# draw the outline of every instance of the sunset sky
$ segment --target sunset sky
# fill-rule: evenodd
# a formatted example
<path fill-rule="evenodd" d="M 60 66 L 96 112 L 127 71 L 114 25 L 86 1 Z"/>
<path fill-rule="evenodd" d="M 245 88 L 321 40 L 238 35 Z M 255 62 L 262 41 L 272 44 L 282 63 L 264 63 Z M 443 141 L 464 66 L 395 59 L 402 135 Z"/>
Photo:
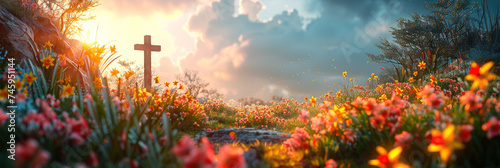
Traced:
<path fill-rule="evenodd" d="M 161 81 L 173 81 L 176 74 L 187 69 L 199 71 L 202 78 L 210 83 L 210 87 L 217 89 L 228 98 L 236 99 L 244 97 L 254 97 L 268 100 L 274 95 L 297 99 L 301 99 L 305 96 L 320 96 L 337 87 L 341 80 L 342 72 L 347 71 L 349 78 L 354 78 L 356 83 L 363 85 L 371 73 L 380 74 L 379 64 L 367 63 L 366 53 L 379 53 L 374 44 L 380 42 L 379 37 L 390 37 L 389 28 L 396 24 L 395 18 L 408 17 L 411 12 L 425 13 L 425 2 L 418 0 L 219 0 L 102 0 L 94 12 L 97 18 L 84 24 L 85 35 L 90 32 L 88 41 L 93 41 L 98 25 L 97 40 L 100 44 L 115 44 L 122 59 L 131 60 L 143 65 L 143 51 L 133 51 L 134 44 L 142 44 L 144 35 L 152 35 L 152 44 L 161 45 L 162 52 L 152 52 L 152 70 L 161 77 Z"/>

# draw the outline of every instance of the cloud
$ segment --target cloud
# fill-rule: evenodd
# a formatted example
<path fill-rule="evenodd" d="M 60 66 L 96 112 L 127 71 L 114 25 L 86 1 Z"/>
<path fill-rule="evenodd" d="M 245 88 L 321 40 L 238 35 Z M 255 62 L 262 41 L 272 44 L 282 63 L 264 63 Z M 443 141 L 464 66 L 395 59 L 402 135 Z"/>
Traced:
<path fill-rule="evenodd" d="M 309 21 L 306 27 L 304 16 L 296 9 L 286 10 L 265 21 L 258 19 L 259 14 L 263 9 L 265 4 L 260 1 L 250 0 L 240 0 L 239 9 L 234 8 L 235 0 L 220 0 L 199 8 L 190 18 L 184 27 L 195 39 L 195 49 L 184 56 L 180 62 L 181 68 L 198 70 L 212 86 L 222 91 L 228 98 L 256 97 L 269 100 L 273 95 L 300 98 L 304 96 L 320 96 L 335 87 L 333 83 L 340 84 L 342 80 L 341 73 L 347 70 L 349 78 L 354 78 L 358 81 L 363 81 L 373 72 L 378 71 L 379 64 L 367 64 L 368 59 L 365 53 L 374 53 L 378 52 L 374 44 L 378 42 L 378 36 L 391 37 L 387 29 L 394 23 L 394 18 L 402 16 L 412 7 L 397 5 L 408 5 L 404 3 L 391 6 L 391 0 L 377 2 L 363 1 L 356 6 L 356 1 L 337 1 L 321 0 L 315 1 L 307 0 L 308 9 L 321 11 L 320 16 Z M 234 11 L 239 11 L 238 15 L 234 15 Z"/>
<path fill-rule="evenodd" d="M 142 0 L 106 0 L 101 2 L 101 6 L 105 8 L 114 13 L 119 13 L 122 17 L 126 17 L 138 15 L 142 15 L 142 16 L 156 12 L 160 12 L 168 15 L 177 16 L 181 14 L 185 11 L 191 7 L 195 6 L 203 2 L 207 2 L 209 0 L 146 0 L 148 1 Z"/>
<path fill-rule="evenodd" d="M 260 1 L 246 0 L 241 0 L 240 3 L 240 14 L 248 15 L 249 20 L 252 21 L 256 21 L 260 12 L 264 7 L 264 6 Z"/>

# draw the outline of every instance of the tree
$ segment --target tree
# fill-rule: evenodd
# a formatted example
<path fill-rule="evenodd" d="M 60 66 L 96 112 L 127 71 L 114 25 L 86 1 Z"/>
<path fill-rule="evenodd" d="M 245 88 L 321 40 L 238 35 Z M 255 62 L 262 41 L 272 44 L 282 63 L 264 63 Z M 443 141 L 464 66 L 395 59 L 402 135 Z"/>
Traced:
<path fill-rule="evenodd" d="M 41 10 L 48 14 L 51 18 L 55 19 L 55 24 L 59 27 L 61 32 L 67 37 L 71 37 L 77 33 L 81 32 L 81 22 L 90 20 L 96 17 L 90 12 L 99 5 L 99 0 L 41 0 L 39 5 Z"/>
<path fill-rule="evenodd" d="M 217 98 L 221 96 L 222 95 L 218 93 L 216 89 L 208 89 L 209 83 L 200 78 L 197 71 L 189 70 L 185 70 L 184 73 L 176 75 L 176 79 L 182 84 L 186 87 L 186 91 L 189 91 L 190 95 L 192 95 L 194 99 L 195 98 L 209 98 L 207 99 L 213 98 Z"/>
<path fill-rule="evenodd" d="M 436 73 L 448 66 L 450 60 L 459 58 L 466 59 L 466 51 L 478 44 L 477 26 L 481 25 L 481 21 L 471 15 L 479 12 L 479 5 L 468 0 L 439 0 L 436 2 L 427 3 L 426 7 L 430 14 L 421 16 L 417 13 L 412 14 L 410 19 L 402 18 L 397 19 L 398 27 L 391 27 L 391 33 L 394 39 L 392 42 L 386 39 L 381 39 L 380 44 L 375 45 L 382 51 L 380 55 L 368 54 L 368 57 L 377 63 L 387 63 L 391 64 L 395 67 L 397 79 L 404 82 L 414 71 L 420 70 L 417 67 L 418 63 L 423 61 L 426 65 L 425 74 L 420 73 L 420 76 L 430 73 Z"/>

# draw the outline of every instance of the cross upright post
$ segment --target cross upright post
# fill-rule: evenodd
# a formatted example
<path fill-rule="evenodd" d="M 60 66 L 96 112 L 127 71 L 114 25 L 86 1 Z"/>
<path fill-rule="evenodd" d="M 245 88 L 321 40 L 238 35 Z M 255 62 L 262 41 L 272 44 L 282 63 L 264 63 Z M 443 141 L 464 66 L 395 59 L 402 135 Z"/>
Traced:
<path fill-rule="evenodd" d="M 147 91 L 150 92 L 151 92 L 151 88 L 152 84 L 151 85 L 152 80 L 151 67 L 151 52 L 154 51 L 161 51 L 161 46 L 157 45 L 151 45 L 151 36 L 149 35 L 145 35 L 144 38 L 144 44 L 135 44 L 134 46 L 134 50 L 143 50 L 144 52 L 144 87 L 145 85 Z"/>

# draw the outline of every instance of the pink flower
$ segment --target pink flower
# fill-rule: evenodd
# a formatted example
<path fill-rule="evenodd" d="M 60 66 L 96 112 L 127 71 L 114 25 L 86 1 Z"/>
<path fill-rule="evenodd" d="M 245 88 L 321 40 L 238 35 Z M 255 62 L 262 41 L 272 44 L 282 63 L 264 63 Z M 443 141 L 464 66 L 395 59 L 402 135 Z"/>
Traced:
<path fill-rule="evenodd" d="M 178 141 L 177 145 L 172 148 L 172 152 L 176 155 L 181 158 L 181 159 L 190 155 L 191 155 L 192 152 L 194 152 L 196 143 L 195 142 L 195 141 L 190 138 L 190 137 L 186 135 L 187 136 L 183 136 L 179 142 Z"/>
<path fill-rule="evenodd" d="M 326 161 L 325 166 L 325 168 L 337 168 L 337 165 L 336 161 L 332 160 L 334 159 L 328 159 L 330 160 Z"/>
<path fill-rule="evenodd" d="M 404 130 L 401 134 L 397 134 L 395 137 L 396 143 L 395 141 L 394 147 L 400 146 L 404 148 L 409 147 L 409 146 L 411 143 L 413 138 L 412 135 L 405 131 Z"/>
<path fill-rule="evenodd" d="M 288 151 L 292 151 L 292 152 L 296 150 L 306 149 L 310 147 L 309 146 L 308 141 L 310 137 L 308 133 L 303 129 L 305 128 L 300 128 L 296 127 L 295 130 L 295 131 L 292 135 L 292 137 L 283 142 L 283 147 L 287 149 Z"/>
<path fill-rule="evenodd" d="M 303 109 L 300 113 L 298 117 L 298 121 L 299 120 L 305 123 L 306 125 L 308 122 L 308 118 L 310 114 L 309 111 Z"/>
<path fill-rule="evenodd" d="M 433 93 L 429 96 L 425 98 L 425 105 L 427 105 L 428 106 L 430 110 L 435 109 L 437 109 L 441 107 L 444 103 L 444 96 L 442 92 L 438 93 L 440 94 Z"/>
<path fill-rule="evenodd" d="M 495 117 L 491 117 L 488 121 L 488 122 L 482 125 L 482 129 L 485 131 L 487 131 L 487 138 L 490 139 L 500 134 L 500 121 Z"/>
<path fill-rule="evenodd" d="M 482 108 L 482 104 L 480 102 L 480 96 L 476 95 L 474 92 L 470 91 L 466 91 L 460 98 L 460 102 L 465 105 L 465 110 L 468 111 L 474 111 L 478 109 L 478 108 Z"/>
<path fill-rule="evenodd" d="M 236 148 L 231 147 L 231 145 L 227 144 L 226 144 L 220 149 L 219 154 L 219 159 L 216 168 L 245 168 L 247 167 L 246 162 L 243 155 L 244 154 L 244 150 L 243 149 L 238 147 Z"/>

